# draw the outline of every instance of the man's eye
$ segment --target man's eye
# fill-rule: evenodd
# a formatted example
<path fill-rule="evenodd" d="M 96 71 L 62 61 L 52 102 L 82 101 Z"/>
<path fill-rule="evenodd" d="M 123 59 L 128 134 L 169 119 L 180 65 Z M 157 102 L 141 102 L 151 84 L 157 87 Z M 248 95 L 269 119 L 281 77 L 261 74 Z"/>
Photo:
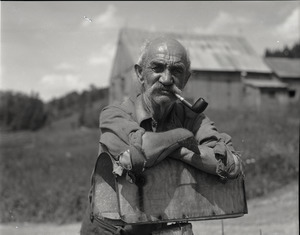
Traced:
<path fill-rule="evenodd" d="M 164 66 L 162 65 L 154 65 L 152 68 L 153 71 L 157 73 L 162 72 L 163 72 L 164 68 Z"/>
<path fill-rule="evenodd" d="M 172 70 L 172 73 L 175 74 L 182 74 L 184 72 L 183 69 L 179 68 L 176 68 Z"/>

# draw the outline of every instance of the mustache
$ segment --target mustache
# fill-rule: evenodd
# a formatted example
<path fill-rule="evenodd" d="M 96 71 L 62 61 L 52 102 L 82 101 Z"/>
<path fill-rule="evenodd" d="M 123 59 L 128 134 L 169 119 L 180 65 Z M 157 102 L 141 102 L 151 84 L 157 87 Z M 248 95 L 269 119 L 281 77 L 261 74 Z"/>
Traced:
<path fill-rule="evenodd" d="M 157 87 L 156 87 L 157 89 L 169 91 L 175 94 L 179 94 L 179 96 L 182 92 L 182 91 L 179 87 L 174 84 L 170 85 L 166 85 L 168 86 L 161 84 L 163 83 L 158 83 Z"/>

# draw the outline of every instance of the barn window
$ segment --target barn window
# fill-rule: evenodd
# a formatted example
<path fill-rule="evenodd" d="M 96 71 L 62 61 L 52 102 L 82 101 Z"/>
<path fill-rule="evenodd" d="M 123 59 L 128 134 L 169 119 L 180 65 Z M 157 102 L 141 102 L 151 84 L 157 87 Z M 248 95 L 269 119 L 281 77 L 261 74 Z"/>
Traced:
<path fill-rule="evenodd" d="M 268 95 L 272 98 L 276 97 L 275 96 L 275 91 L 274 90 L 270 90 L 269 92 L 268 90 Z"/>
<path fill-rule="evenodd" d="M 296 95 L 296 90 L 292 89 L 294 90 L 290 90 L 289 89 L 288 94 L 290 98 L 294 98 Z"/>

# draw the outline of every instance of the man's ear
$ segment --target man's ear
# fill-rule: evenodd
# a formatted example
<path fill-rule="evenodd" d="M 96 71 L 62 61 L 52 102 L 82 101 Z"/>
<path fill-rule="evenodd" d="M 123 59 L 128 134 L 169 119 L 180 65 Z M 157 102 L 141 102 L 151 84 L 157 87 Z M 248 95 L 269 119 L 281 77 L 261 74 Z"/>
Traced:
<path fill-rule="evenodd" d="M 141 66 L 137 64 L 134 65 L 135 72 L 140 83 L 144 83 L 144 80 L 142 74 L 142 70 L 143 70 Z"/>

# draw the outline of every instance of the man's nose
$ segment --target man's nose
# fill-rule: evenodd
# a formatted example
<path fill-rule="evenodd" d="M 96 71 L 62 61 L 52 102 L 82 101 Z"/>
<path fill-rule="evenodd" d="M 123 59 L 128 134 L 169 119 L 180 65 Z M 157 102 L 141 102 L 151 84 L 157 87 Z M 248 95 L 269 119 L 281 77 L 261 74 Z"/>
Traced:
<path fill-rule="evenodd" d="M 162 84 L 167 86 L 168 85 L 172 85 L 174 82 L 173 76 L 172 76 L 171 72 L 167 69 L 166 69 L 160 78 L 161 79 L 159 79 Z"/>

